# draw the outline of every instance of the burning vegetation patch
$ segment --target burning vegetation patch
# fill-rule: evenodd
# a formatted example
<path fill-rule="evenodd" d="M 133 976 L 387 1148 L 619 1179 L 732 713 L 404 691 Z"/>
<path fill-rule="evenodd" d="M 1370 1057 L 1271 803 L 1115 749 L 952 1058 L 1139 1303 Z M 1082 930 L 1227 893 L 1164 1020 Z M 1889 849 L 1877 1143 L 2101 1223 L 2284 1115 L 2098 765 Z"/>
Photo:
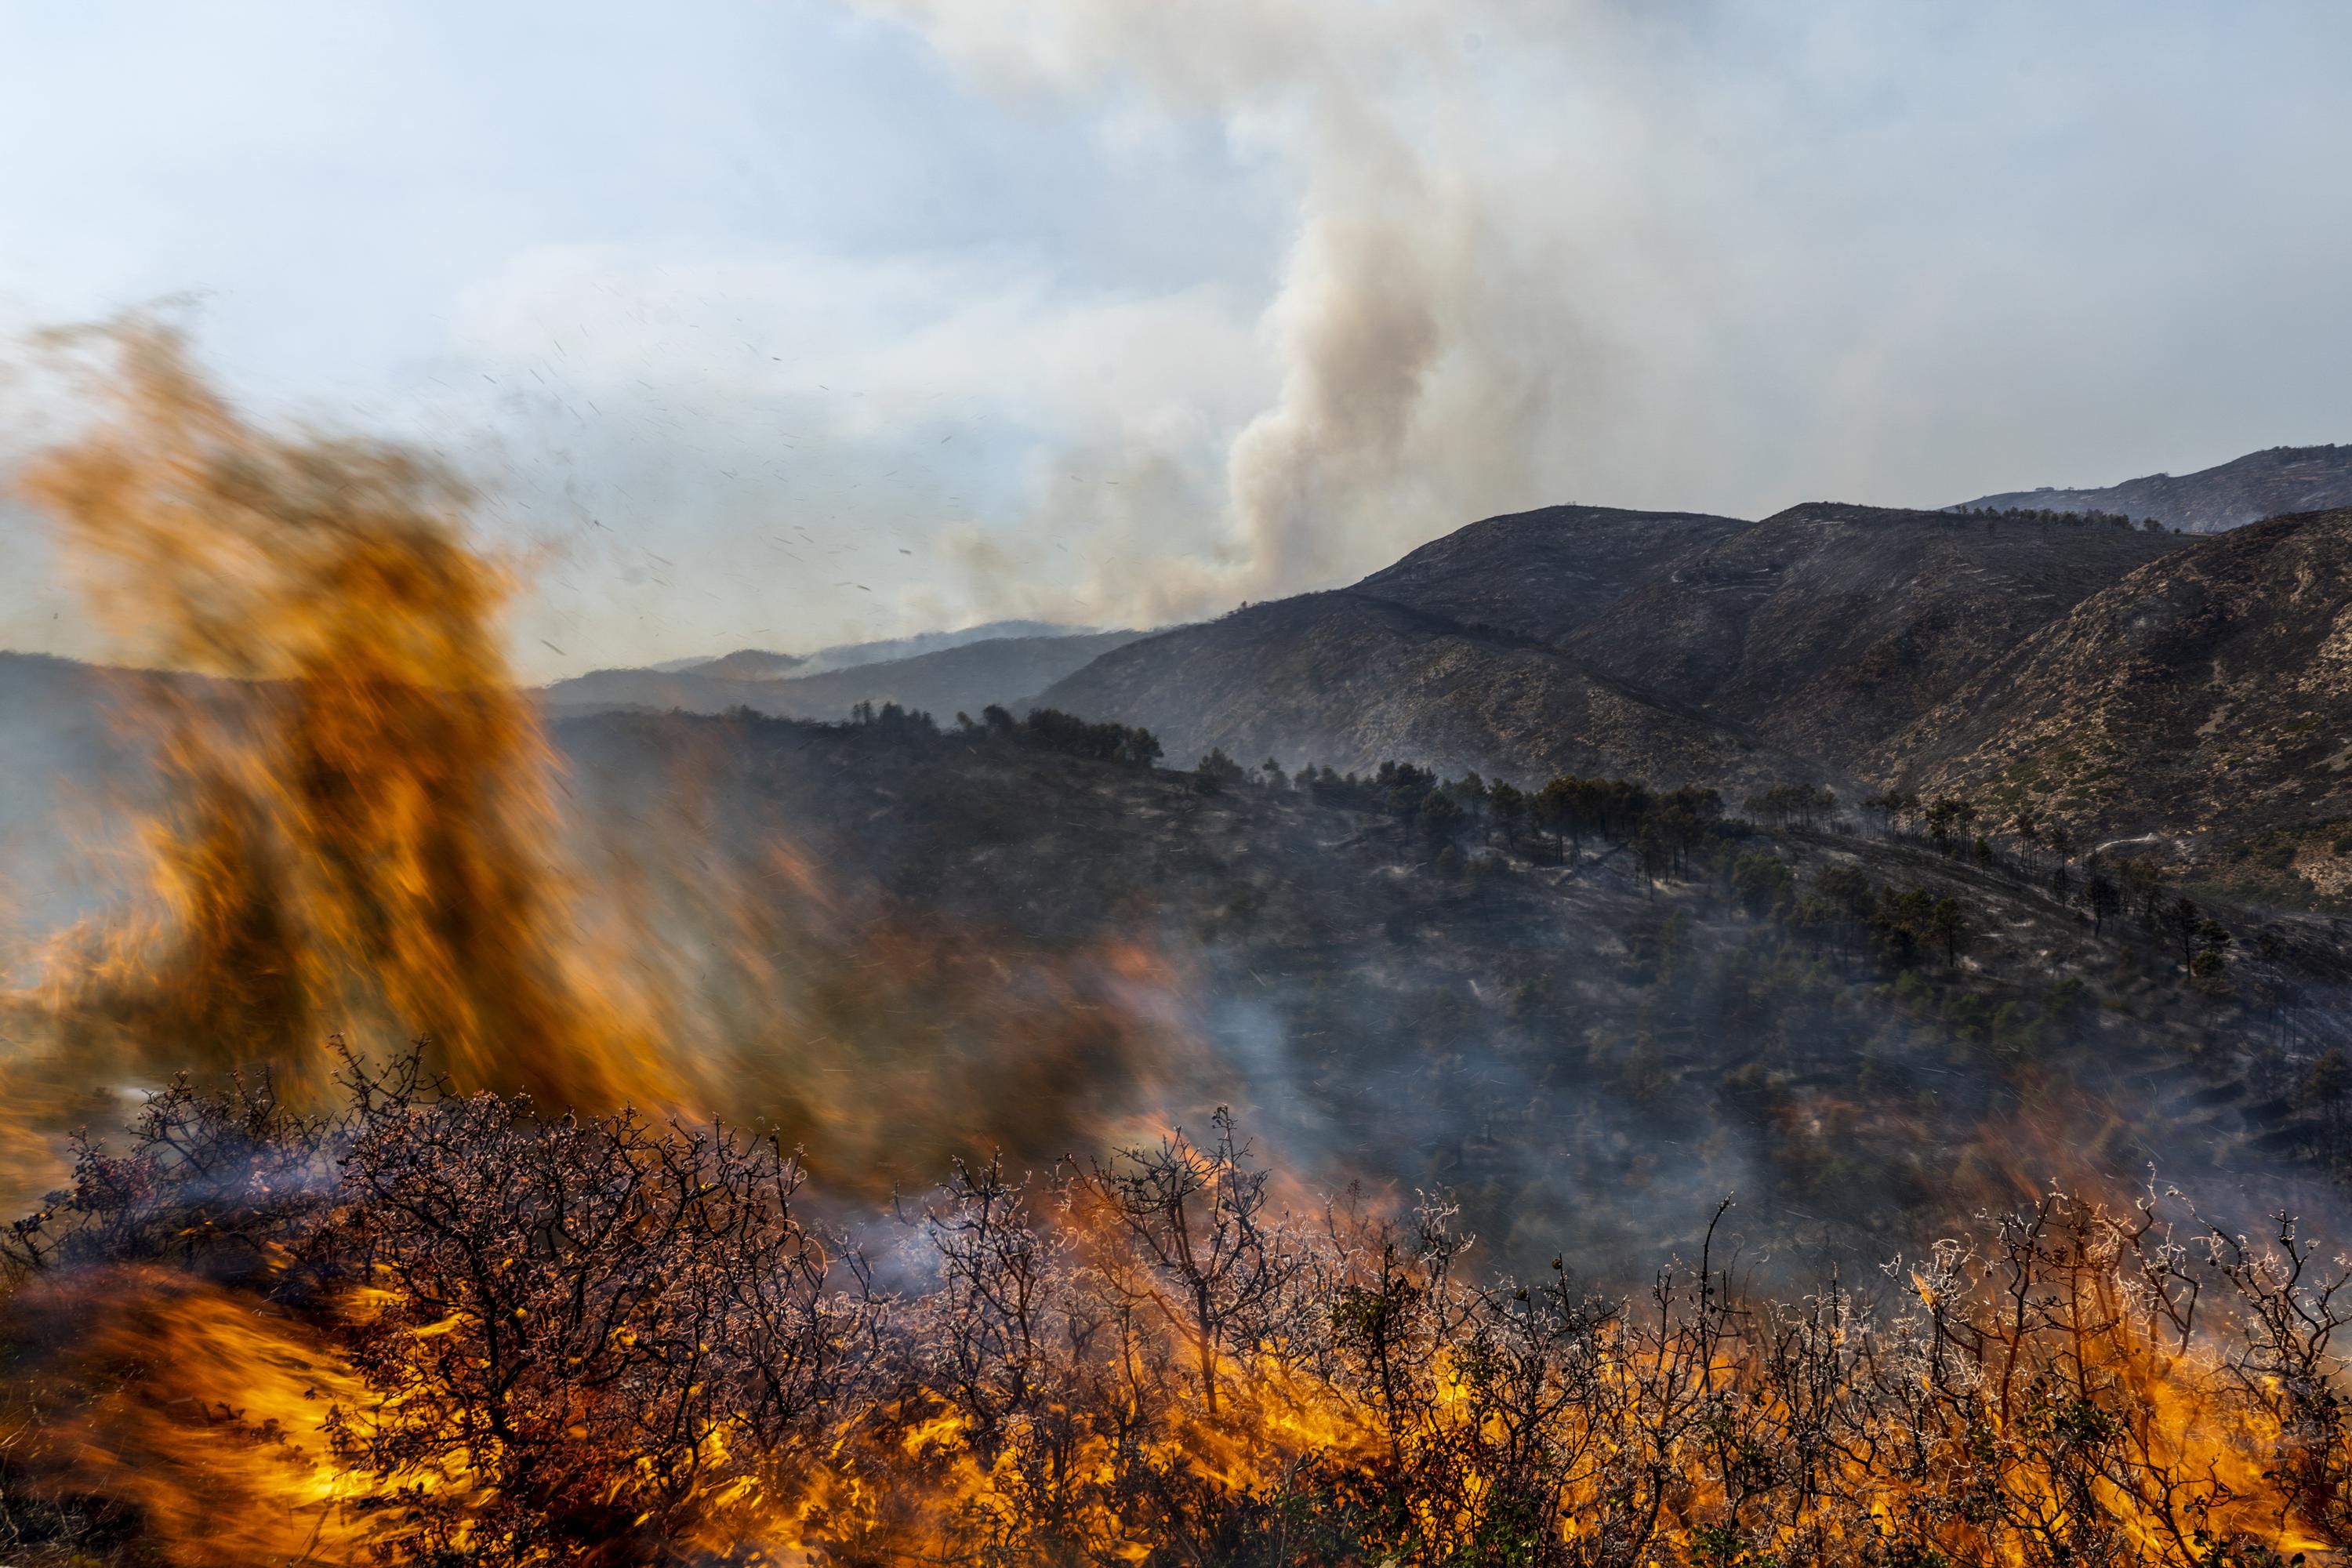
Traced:
<path fill-rule="evenodd" d="M 2053 1192 L 1886 1271 L 1789 1301 L 1750 1298 L 1723 1258 L 1704 1252 L 1628 1299 L 1589 1291 L 1563 1264 L 1529 1281 L 1483 1277 L 1442 1197 L 1393 1215 L 1357 1197 L 1293 1212 L 1230 1119 L 1023 1181 L 990 1163 L 852 1230 L 817 1221 L 793 1152 L 755 1131 L 544 1113 L 523 1099 L 446 1092 L 406 1060 L 383 1072 L 348 1059 L 332 1115 L 297 1114 L 263 1082 L 174 1086 L 150 1101 L 121 1155 L 83 1146 L 69 1186 L 11 1233 L 5 1525 L 29 1560 L 1141 1563 L 2256 1563 L 2352 1540 L 2339 1341 L 2352 1300 L 2292 1223 L 2259 1238 L 2215 1230 L 2168 1194 L 2112 1207 Z"/>

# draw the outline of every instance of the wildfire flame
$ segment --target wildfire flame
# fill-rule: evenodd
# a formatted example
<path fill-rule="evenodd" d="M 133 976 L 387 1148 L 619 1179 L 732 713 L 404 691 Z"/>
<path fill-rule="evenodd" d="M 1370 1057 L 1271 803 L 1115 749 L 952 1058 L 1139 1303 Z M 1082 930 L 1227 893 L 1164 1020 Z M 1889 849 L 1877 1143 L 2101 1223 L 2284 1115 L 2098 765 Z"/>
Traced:
<path fill-rule="evenodd" d="M 164 1268 L 128 1267 L 60 1281 L 40 1280 L 19 1289 L 7 1304 L 6 1336 L 18 1354 L 18 1375 L 5 1404 L 17 1439 L 7 1447 L 19 1535 L 48 1510 L 65 1543 L 138 1528 L 170 1562 L 208 1568 L 245 1568 L 258 1562 L 363 1561 L 363 1519 L 347 1507 L 361 1492 L 320 1427 L 326 1411 L 368 1395 L 339 1348 L 286 1312 L 258 1313 L 254 1298 Z M 87 1521 L 71 1518 L 77 1502 L 108 1499 Z"/>
<path fill-rule="evenodd" d="M 531 707 L 509 677 L 496 624 L 514 578 L 466 540 L 462 483 L 415 452 L 356 439 L 286 439 L 254 429 L 202 381 L 170 331 L 137 323 L 108 333 L 116 372 L 103 381 L 108 416 L 75 443 L 47 453 L 21 477 L 22 491 L 54 517 L 94 578 L 95 600 L 131 648 L 165 667 L 226 679 L 204 689 L 154 687 L 171 811 L 150 828 L 160 911 L 54 963 L 47 1009 L 78 1026 L 77 1050 L 117 1045 L 149 1068 L 264 1058 L 299 1072 L 317 1067 L 326 1035 L 431 1038 L 436 1060 L 461 1081 L 591 1104 L 674 1099 L 675 1069 L 654 1050 L 642 1006 L 612 992 L 571 932 L 572 889 L 556 858 L 550 757 Z"/>

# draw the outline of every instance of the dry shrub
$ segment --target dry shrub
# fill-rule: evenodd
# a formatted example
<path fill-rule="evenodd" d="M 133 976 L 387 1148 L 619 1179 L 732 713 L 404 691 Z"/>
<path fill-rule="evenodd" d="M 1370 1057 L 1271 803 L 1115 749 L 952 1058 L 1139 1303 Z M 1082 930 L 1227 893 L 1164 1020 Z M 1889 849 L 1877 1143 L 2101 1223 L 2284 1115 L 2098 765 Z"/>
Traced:
<path fill-rule="evenodd" d="M 53 1457 L 108 1432 L 58 1415 L 65 1394 L 120 1420 L 146 1376 L 75 1350 L 71 1296 L 136 1269 L 239 1293 L 332 1360 L 308 1441 L 339 1468 L 314 1547 L 400 1562 L 513 1563 L 745 1555 L 831 1563 L 1639 1564 L 2256 1563 L 2352 1540 L 2342 1401 L 2343 1278 L 2287 1220 L 2260 1237 L 2210 1227 L 2172 1194 L 2113 1207 L 2053 1192 L 1871 1282 L 1778 1302 L 1738 1293 L 1710 1248 L 1629 1300 L 1582 1289 L 1564 1259 L 1534 1282 L 1477 1277 L 1442 1197 L 1394 1216 L 1349 1200 L 1292 1215 L 1231 1121 L 1022 1181 L 986 1162 L 859 1237 L 828 1237 L 808 1217 L 799 1163 L 774 1140 L 729 1130 L 539 1114 L 527 1100 L 442 1094 L 409 1064 L 379 1074 L 347 1063 L 345 1110 L 330 1122 L 290 1116 L 258 1085 L 174 1089 L 150 1106 L 125 1156 L 83 1148 L 74 1185 L 14 1235 L 18 1342 L 46 1344 L 41 1398 L 23 1401 L 11 1520 L 63 1540 L 68 1512 L 106 1552 L 175 1542 L 165 1490 L 194 1495 L 206 1468 L 184 1443 L 139 1479 Z M 110 1503 L 120 1541 L 87 1528 Z"/>

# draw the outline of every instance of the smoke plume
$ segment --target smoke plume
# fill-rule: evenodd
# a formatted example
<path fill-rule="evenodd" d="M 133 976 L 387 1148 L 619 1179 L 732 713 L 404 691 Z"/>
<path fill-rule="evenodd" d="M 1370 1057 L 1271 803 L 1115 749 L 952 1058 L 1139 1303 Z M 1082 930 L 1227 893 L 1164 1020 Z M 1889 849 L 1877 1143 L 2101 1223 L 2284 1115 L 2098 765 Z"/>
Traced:
<path fill-rule="evenodd" d="M 1297 223 L 1262 329 L 1279 369 L 1274 399 L 1233 435 L 1224 455 L 1222 534 L 1206 558 L 1155 564 L 1141 618 L 1193 613 L 1227 602 L 1347 580 L 1465 517 L 1544 501 L 1575 483 L 1577 437 L 1606 353 L 1573 302 L 1579 248 L 1545 213 L 1573 170 L 1546 153 L 1535 167 L 1502 150 L 1522 86 L 1513 68 L 1482 72 L 1482 63 L 1525 40 L 1479 32 L 1454 7 L 1419 4 L 1378 8 L 1343 28 L 1305 7 L 1231 6 L 1174 14 L 1078 1 L 1039 7 L 971 7 L 919 0 L 873 0 L 925 32 L 945 54 L 1005 88 L 1084 97 L 1115 87 L 1139 87 L 1167 113 L 1213 118 L 1234 144 L 1278 163 L 1297 186 Z M 1081 601 L 1106 588 L 1103 558 Z M 975 567 L 1000 567 L 1001 558 L 976 553 Z"/>

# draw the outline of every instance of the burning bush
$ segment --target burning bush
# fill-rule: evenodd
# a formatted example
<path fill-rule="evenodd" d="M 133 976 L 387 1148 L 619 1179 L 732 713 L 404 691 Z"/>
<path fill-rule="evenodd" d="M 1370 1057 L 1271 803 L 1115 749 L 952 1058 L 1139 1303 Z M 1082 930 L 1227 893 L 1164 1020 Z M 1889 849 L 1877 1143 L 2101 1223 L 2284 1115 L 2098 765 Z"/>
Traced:
<path fill-rule="evenodd" d="M 343 1202 L 310 1239 L 304 1254 L 321 1279 L 349 1279 L 376 1304 L 346 1334 L 353 1363 L 383 1398 L 373 1409 L 338 1411 L 330 1425 L 340 1452 L 398 1505 L 436 1554 L 522 1562 L 586 1551 L 624 1556 L 628 1541 L 673 1539 L 815 1462 L 835 1405 L 863 1379 L 883 1319 L 863 1289 L 843 1289 L 830 1251 L 793 1211 L 803 1173 L 775 1141 L 710 1131 L 654 1130 L 629 1110 L 593 1120 L 539 1118 L 528 1100 L 474 1095 L 415 1105 L 362 1082 L 365 1102 L 341 1162 Z"/>
<path fill-rule="evenodd" d="M 2343 1283 L 2290 1223 L 2258 1240 L 2204 1226 L 2172 1196 L 2115 1208 L 2053 1193 L 1888 1273 L 1881 1301 L 1839 1283 L 1797 1301 L 1751 1300 L 1710 1249 L 1629 1300 L 1582 1289 L 1563 1260 L 1534 1282 L 1475 1279 L 1444 1201 L 1390 1216 L 1358 1198 L 1287 1214 L 1231 1120 L 1027 1182 L 974 1164 L 890 1224 L 831 1237 L 810 1215 L 801 1167 L 775 1140 L 725 1129 L 541 1114 L 527 1100 L 443 1093 L 410 1063 L 374 1072 L 349 1063 L 332 1118 L 296 1116 L 262 1082 L 175 1087 L 151 1101 L 124 1155 L 82 1145 L 72 1184 L 12 1232 L 7 1521 L 22 1543 L 198 1563 L 281 1555 L 440 1564 L 741 1558 L 835 1563 L 2252 1563 L 2352 1539 L 2342 1400 Z"/>

